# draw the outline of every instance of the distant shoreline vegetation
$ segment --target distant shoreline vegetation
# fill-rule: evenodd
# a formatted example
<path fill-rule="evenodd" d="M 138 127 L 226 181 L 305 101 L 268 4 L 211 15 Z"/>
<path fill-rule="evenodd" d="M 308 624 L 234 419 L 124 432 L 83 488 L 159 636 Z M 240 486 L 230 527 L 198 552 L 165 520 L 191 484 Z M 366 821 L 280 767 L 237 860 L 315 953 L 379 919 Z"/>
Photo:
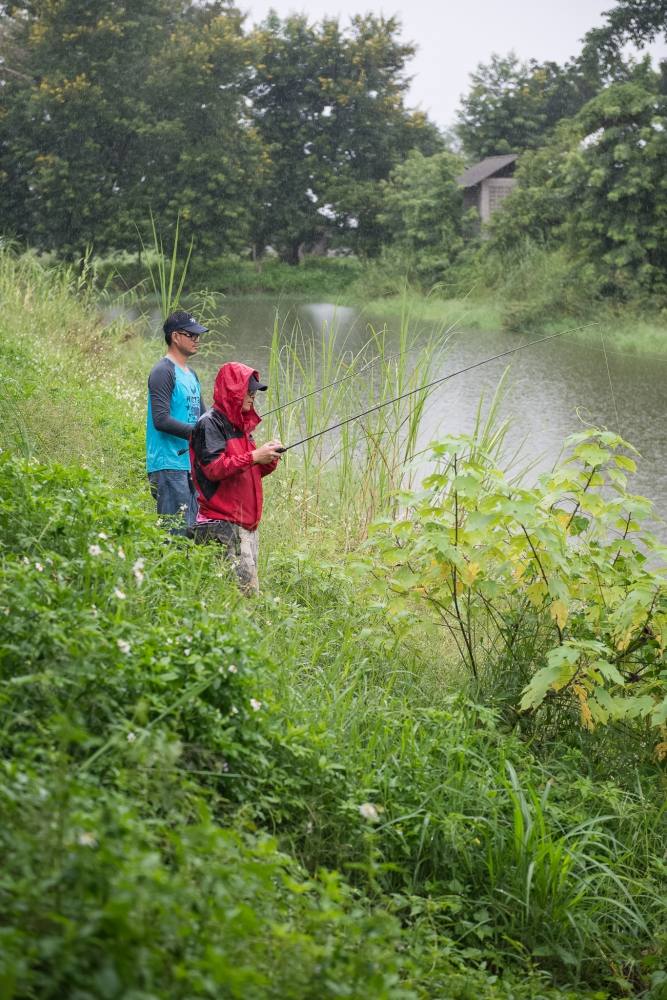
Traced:
<path fill-rule="evenodd" d="M 125 269 L 155 232 L 169 259 L 178 235 L 192 256 L 191 287 L 238 293 L 280 292 L 364 300 L 392 298 L 404 287 L 436 297 L 498 302 L 505 328 L 521 330 L 604 312 L 657 319 L 667 307 L 666 189 L 667 103 L 662 69 L 636 53 L 666 34 L 664 4 L 619 0 L 584 37 L 581 50 L 563 65 L 493 53 L 472 75 L 453 128 L 443 134 L 425 114 L 406 105 L 413 45 L 402 38 L 399 20 L 365 13 L 344 25 L 335 17 L 312 23 L 306 15 L 271 16 L 251 29 L 233 3 L 147 0 L 139 12 L 65 0 L 57 4 L 11 3 L 0 7 L 0 83 L 4 102 L 0 125 L 0 217 L 4 237 L 69 262 L 125 253 Z M 271 247 L 286 270 L 266 256 Z M 316 254 L 349 254 L 333 261 Z"/>
<path fill-rule="evenodd" d="M 395 319 L 407 307 L 415 318 L 436 323 L 456 322 L 460 326 L 490 331 L 502 329 L 519 332 L 556 332 L 579 322 L 595 322 L 591 336 L 608 335 L 621 349 L 667 353 L 667 311 L 640 300 L 623 304 L 589 296 L 584 286 L 564 288 L 562 254 L 534 253 L 531 265 L 525 258 L 504 273 L 502 285 L 484 287 L 468 269 L 452 279 L 430 288 L 409 281 L 405 275 L 379 262 L 365 262 L 354 256 L 328 257 L 306 256 L 299 267 L 287 265 L 273 255 L 258 263 L 230 255 L 209 261 L 192 255 L 186 285 L 190 292 L 202 289 L 217 295 L 236 297 L 287 297 L 359 307 L 370 315 Z M 91 259 L 91 269 L 94 285 L 112 294 L 134 289 L 140 297 L 151 286 L 146 282 L 147 258 L 125 253 Z M 224 312 L 224 297 L 219 305 Z"/>

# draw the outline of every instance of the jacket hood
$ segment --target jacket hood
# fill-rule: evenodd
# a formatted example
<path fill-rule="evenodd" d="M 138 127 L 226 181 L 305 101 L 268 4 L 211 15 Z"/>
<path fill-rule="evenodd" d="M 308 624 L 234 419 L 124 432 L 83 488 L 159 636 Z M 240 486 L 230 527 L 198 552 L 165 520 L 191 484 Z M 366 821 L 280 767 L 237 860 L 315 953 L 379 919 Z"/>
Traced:
<path fill-rule="evenodd" d="M 213 398 L 215 408 L 222 412 L 227 419 L 236 427 L 250 434 L 261 420 L 253 407 L 247 413 L 242 413 L 242 404 L 247 390 L 249 378 L 253 374 L 259 381 L 259 372 L 242 363 L 230 362 L 223 365 L 219 370 L 214 383 Z"/>

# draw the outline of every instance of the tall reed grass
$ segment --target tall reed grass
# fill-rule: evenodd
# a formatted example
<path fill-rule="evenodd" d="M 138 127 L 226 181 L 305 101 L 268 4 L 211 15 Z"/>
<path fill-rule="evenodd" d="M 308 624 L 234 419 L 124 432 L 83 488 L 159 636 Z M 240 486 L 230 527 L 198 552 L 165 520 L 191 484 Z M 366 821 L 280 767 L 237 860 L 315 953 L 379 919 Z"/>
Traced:
<path fill-rule="evenodd" d="M 312 438 L 284 457 L 289 479 L 294 481 L 296 496 L 310 495 L 310 518 L 321 517 L 323 505 L 334 502 L 341 513 L 344 534 L 350 544 L 377 514 L 396 510 L 396 492 L 411 483 L 420 444 L 420 429 L 429 391 L 421 388 L 443 364 L 452 327 L 425 334 L 414 328 L 406 308 L 396 332 L 367 324 L 361 338 L 356 331 L 342 336 L 334 325 L 323 325 L 317 337 L 307 335 L 297 321 L 289 327 L 276 316 L 272 334 L 269 373 L 270 384 L 277 387 L 275 407 L 266 414 L 264 427 L 288 445 L 302 438 Z M 377 411 L 357 419 L 348 419 L 377 406 Z M 316 437 L 323 430 L 345 421 L 342 427 Z M 395 399 L 410 392 L 406 399 Z"/>

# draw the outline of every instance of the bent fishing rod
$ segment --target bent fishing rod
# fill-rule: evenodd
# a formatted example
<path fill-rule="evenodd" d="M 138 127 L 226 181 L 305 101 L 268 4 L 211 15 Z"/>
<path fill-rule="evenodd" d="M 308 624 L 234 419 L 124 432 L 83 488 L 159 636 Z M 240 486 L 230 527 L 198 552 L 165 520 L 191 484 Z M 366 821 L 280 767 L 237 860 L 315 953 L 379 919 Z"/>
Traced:
<path fill-rule="evenodd" d="M 494 356 L 475 363 L 457 371 L 441 377 L 374 406 L 364 411 L 339 422 L 289 445 L 274 449 L 276 453 L 284 453 L 345 425 L 349 423 L 360 419 L 387 406 L 420 392 L 424 392 L 453 378 L 491 362 L 516 353 L 529 347 L 548 342 L 567 335 L 571 335 L 597 323 L 592 322 L 568 331 L 531 341 L 518 347 L 502 352 Z"/>

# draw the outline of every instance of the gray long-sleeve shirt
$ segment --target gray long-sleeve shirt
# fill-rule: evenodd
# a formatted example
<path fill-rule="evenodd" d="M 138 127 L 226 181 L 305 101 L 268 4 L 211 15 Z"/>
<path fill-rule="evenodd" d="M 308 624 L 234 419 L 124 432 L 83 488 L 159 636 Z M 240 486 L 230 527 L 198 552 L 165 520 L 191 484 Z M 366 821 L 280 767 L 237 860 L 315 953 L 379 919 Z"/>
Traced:
<path fill-rule="evenodd" d="M 172 396 L 176 383 L 175 363 L 165 356 L 152 368 L 148 381 L 148 385 L 153 423 L 157 430 L 185 439 L 189 438 L 193 426 L 198 418 L 206 409 L 200 390 L 199 401 L 199 413 L 190 415 L 195 418 L 192 423 L 182 421 L 174 417 L 171 412 Z M 192 372 L 198 380 L 196 373 Z"/>

